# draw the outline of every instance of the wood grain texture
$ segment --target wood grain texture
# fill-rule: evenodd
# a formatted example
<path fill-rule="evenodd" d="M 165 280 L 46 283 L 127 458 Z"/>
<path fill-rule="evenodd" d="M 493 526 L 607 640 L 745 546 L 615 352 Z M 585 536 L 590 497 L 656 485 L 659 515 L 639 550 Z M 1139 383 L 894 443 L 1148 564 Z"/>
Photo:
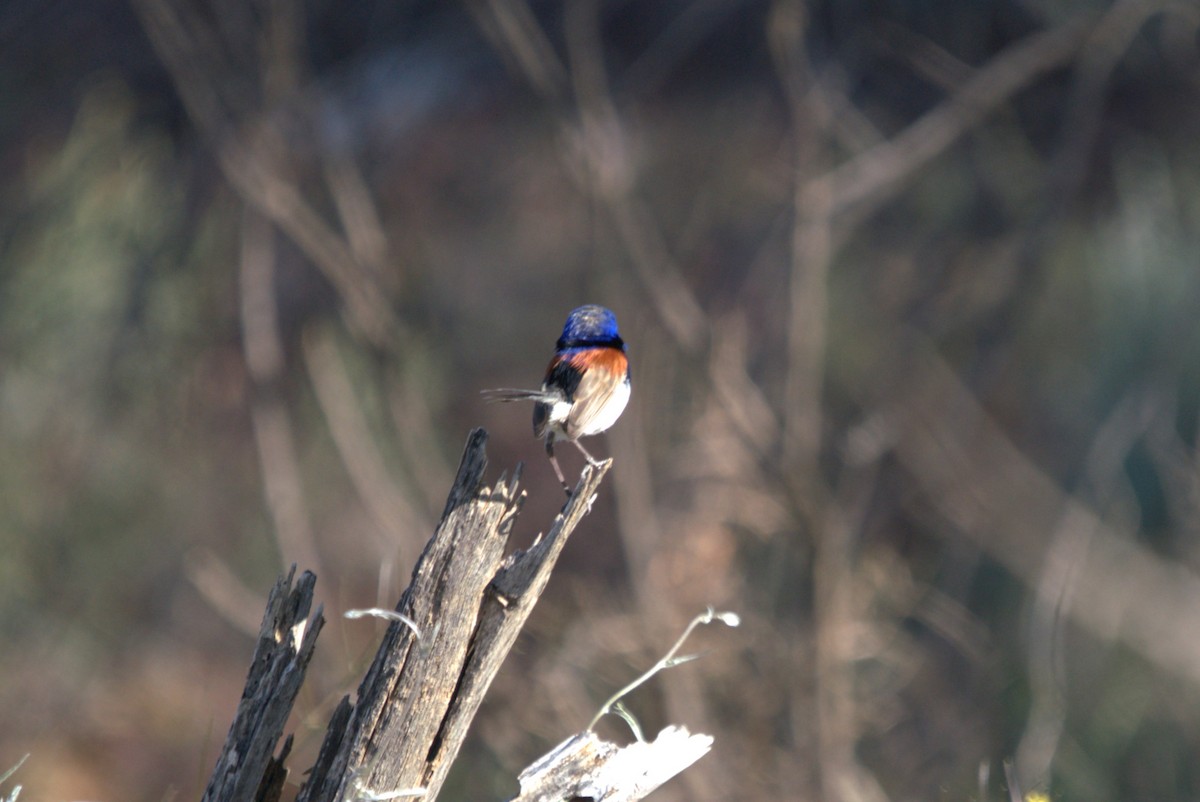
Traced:
<path fill-rule="evenodd" d="M 286 776 L 282 763 L 290 747 L 290 738 L 278 759 L 272 757 L 303 679 L 324 621 L 320 607 L 310 621 L 307 616 L 311 608 L 316 576 L 305 571 L 293 587 L 294 566 L 285 579 L 281 577 L 271 590 L 243 695 L 203 797 L 204 802 L 278 799 Z"/>
<path fill-rule="evenodd" d="M 387 631 L 373 664 L 360 685 L 355 704 L 343 699 L 331 720 L 318 760 L 298 798 L 302 802 L 326 802 L 424 787 L 424 800 L 435 799 L 481 700 L 543 588 L 568 536 L 589 509 L 589 503 L 611 462 L 585 469 L 579 485 L 547 536 L 530 549 L 503 559 L 506 543 L 522 499 L 516 474 L 511 482 L 502 476 L 493 487 L 484 486 L 486 431 L 472 431 L 440 524 L 418 561 L 409 586 L 395 609 L 416 623 L 420 636 L 404 623 L 393 623 Z"/>
<path fill-rule="evenodd" d="M 436 799 L 482 699 L 546 585 L 567 539 L 587 513 L 612 460 L 585 469 L 574 492 L 546 535 L 528 549 L 504 556 L 507 541 L 523 499 L 518 472 L 489 486 L 484 485 L 486 431 L 472 430 L 440 522 L 413 570 L 411 581 L 395 609 L 412 623 L 391 623 L 353 701 L 345 696 L 333 711 L 320 751 L 297 797 L 300 802 L 329 802 L 373 798 L 397 798 L 394 793 L 415 788 L 426 802 Z M 275 802 L 284 790 L 291 739 L 274 755 L 323 623 L 320 609 L 308 620 L 316 577 L 306 571 L 292 587 L 295 568 L 272 589 L 242 701 L 203 800 Z"/>
<path fill-rule="evenodd" d="M 663 729 L 653 741 L 639 741 L 623 747 L 601 739 L 589 730 L 573 735 L 520 774 L 520 794 L 509 802 L 554 802 L 571 799 L 589 799 L 601 802 L 635 802 L 645 797 L 668 780 L 707 754 L 713 742 L 712 736 L 689 733 L 685 727 L 671 726 Z"/>

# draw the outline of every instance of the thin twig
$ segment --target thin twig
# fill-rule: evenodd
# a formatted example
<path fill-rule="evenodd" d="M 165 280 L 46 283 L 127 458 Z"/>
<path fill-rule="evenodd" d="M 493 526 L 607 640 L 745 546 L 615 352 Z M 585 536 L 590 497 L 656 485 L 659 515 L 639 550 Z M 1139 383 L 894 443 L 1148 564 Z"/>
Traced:
<path fill-rule="evenodd" d="M 299 188 L 296 178 L 286 164 L 292 153 L 271 114 L 279 109 L 254 107 L 246 99 L 255 93 L 240 90 L 247 80 L 230 66 L 219 36 L 208 23 L 186 11 L 186 5 L 172 0 L 135 0 L 134 6 L 156 52 L 170 74 L 176 88 L 198 131 L 212 148 L 226 181 L 248 202 L 285 232 L 338 290 L 352 328 L 376 346 L 392 346 L 402 329 L 374 271 L 359 261 L 353 248 L 316 210 Z"/>
<path fill-rule="evenodd" d="M 432 521 L 414 507 L 393 478 L 384 460 L 342 358 L 330 332 L 324 329 L 308 328 L 302 339 L 302 351 L 305 365 L 339 456 L 358 494 L 381 536 L 381 546 L 385 553 L 395 552 L 397 545 L 412 548 L 405 540 L 410 533 L 431 529 Z M 413 557 L 411 551 L 399 558 Z"/>
<path fill-rule="evenodd" d="M 735 613 L 726 611 L 717 613 L 711 606 L 706 612 L 694 618 L 668 652 L 644 673 L 610 697 L 604 704 L 589 723 L 586 729 L 591 732 L 602 717 L 614 711 L 612 707 L 624 697 L 663 670 L 694 660 L 697 656 L 693 655 L 676 658 L 676 655 L 692 632 L 696 627 L 718 621 L 730 627 L 737 627 L 740 623 L 740 617 Z"/>
<path fill-rule="evenodd" d="M 380 608 L 368 608 L 366 609 L 354 609 L 348 610 L 342 615 L 348 619 L 356 619 L 366 617 L 373 617 L 388 621 L 404 623 L 414 634 L 419 641 L 423 638 L 419 625 L 411 618 L 397 611 Z"/>
<path fill-rule="evenodd" d="M 274 233 L 269 224 L 254 210 L 245 208 L 243 218 L 242 252 L 239 272 L 243 344 L 247 367 L 258 391 L 251 402 L 251 417 L 260 463 L 267 508 L 271 516 L 283 566 L 298 563 L 316 572 L 319 568 L 319 558 L 304 502 L 305 497 L 290 415 L 278 391 L 284 368 L 283 344 L 279 330 L 274 285 L 275 258 Z"/>
<path fill-rule="evenodd" d="M 827 111 L 822 104 L 810 102 L 815 82 L 804 45 L 805 10 L 800 3 L 779 1 L 773 9 L 770 24 L 777 71 L 787 96 L 794 147 L 793 228 L 789 284 L 788 363 L 783 406 L 783 464 L 789 468 L 814 477 L 821 446 L 823 392 L 825 367 L 828 276 L 833 256 L 831 188 L 827 182 L 813 182 L 812 176 L 825 172 L 828 156 Z M 804 124 L 811 119 L 817 124 Z"/>
<path fill-rule="evenodd" d="M 891 199 L 899 191 L 902 182 L 946 149 L 1039 75 L 1069 62 L 1082 46 L 1094 23 L 1092 15 L 1080 15 L 1057 27 L 1037 32 L 1011 46 L 988 62 L 956 93 L 895 136 L 833 169 L 827 176 L 817 177 L 803 194 L 829 192 L 831 213 L 837 214 L 859 204 L 863 206 L 857 219 Z"/>

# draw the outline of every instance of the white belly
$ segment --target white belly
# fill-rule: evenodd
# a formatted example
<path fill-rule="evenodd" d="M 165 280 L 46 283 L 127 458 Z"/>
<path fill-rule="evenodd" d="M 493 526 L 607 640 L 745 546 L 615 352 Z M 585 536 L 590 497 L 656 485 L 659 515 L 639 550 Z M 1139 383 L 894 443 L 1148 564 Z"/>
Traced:
<path fill-rule="evenodd" d="M 620 416 L 627 405 L 630 397 L 631 387 L 630 383 L 627 379 L 616 388 L 607 402 L 587 424 L 580 429 L 580 436 L 588 436 L 600 433 L 610 428 Z"/>

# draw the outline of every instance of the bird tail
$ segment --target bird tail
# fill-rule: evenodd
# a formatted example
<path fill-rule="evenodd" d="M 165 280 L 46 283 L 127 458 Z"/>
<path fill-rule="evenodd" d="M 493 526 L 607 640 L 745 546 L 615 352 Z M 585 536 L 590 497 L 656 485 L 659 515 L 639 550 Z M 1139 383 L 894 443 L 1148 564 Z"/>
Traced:
<path fill-rule="evenodd" d="M 484 400 L 489 403 L 521 401 L 529 400 L 538 401 L 549 401 L 553 398 L 546 392 L 542 390 L 531 390 L 504 388 L 485 390 L 480 393 L 484 396 Z"/>

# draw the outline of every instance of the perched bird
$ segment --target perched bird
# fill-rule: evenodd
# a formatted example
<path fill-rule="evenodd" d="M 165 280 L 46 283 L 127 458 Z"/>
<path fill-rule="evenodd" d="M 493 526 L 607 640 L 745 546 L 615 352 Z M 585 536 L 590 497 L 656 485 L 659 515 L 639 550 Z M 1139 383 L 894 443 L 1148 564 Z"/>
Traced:
<path fill-rule="evenodd" d="M 570 491 L 554 453 L 554 443 L 559 440 L 569 441 L 576 446 L 592 466 L 599 464 L 579 442 L 579 438 L 597 434 L 610 428 L 622 413 L 629 399 L 631 387 L 629 364 L 614 313 L 599 305 L 586 305 L 573 310 L 568 317 L 540 390 L 500 389 L 482 391 L 489 402 L 534 401 L 533 426 L 534 436 L 544 441 L 547 454 L 557 477 L 569 496 Z"/>

